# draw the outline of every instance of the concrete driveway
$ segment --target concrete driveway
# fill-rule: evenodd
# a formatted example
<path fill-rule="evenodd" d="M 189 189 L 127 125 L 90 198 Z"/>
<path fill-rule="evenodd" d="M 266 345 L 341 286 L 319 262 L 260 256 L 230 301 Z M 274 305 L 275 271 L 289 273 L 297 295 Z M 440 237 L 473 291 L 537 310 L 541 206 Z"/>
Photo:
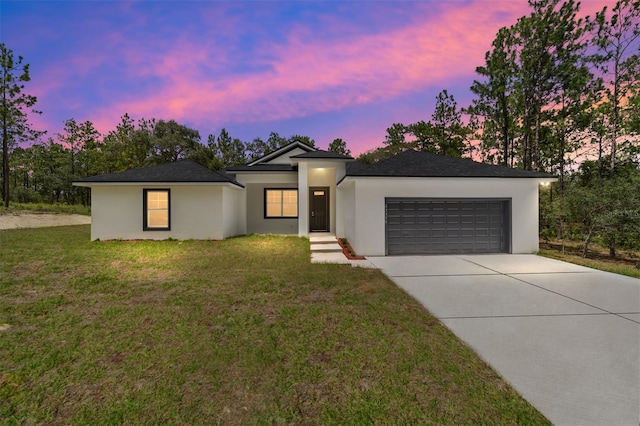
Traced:
<path fill-rule="evenodd" d="M 640 421 L 640 280 L 599 271 L 533 255 L 460 255 L 442 256 L 370 257 L 371 262 L 422 304 L 443 323 L 470 346 L 532 404 L 552 422 L 559 425 L 638 425 Z"/>

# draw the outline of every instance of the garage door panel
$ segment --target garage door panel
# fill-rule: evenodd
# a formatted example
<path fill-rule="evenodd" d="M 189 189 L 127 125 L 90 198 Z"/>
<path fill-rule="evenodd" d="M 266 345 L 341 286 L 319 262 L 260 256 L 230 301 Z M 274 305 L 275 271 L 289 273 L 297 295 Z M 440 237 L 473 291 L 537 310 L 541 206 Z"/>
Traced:
<path fill-rule="evenodd" d="M 483 214 L 478 214 L 475 220 L 476 224 L 485 224 L 489 223 L 489 218 L 487 215 Z"/>
<path fill-rule="evenodd" d="M 461 207 L 460 202 L 447 202 L 446 205 L 446 210 L 449 211 L 453 211 L 457 212 L 461 210 Z"/>
<path fill-rule="evenodd" d="M 475 206 L 473 202 L 461 202 L 460 204 L 461 210 L 466 211 L 473 211 L 475 208 Z"/>
<path fill-rule="evenodd" d="M 419 239 L 427 239 L 432 237 L 432 235 L 431 230 L 425 229 L 420 229 L 416 231 L 416 237 Z"/>
<path fill-rule="evenodd" d="M 401 238 L 407 238 L 405 239 L 415 238 L 416 230 L 414 229 L 402 229 L 400 235 L 401 233 Z"/>
<path fill-rule="evenodd" d="M 447 216 L 446 219 L 446 223 L 449 224 L 459 224 L 461 221 L 461 219 L 459 215 L 457 214 L 452 214 L 454 215 Z"/>
<path fill-rule="evenodd" d="M 393 243 L 400 242 L 403 238 L 403 231 L 400 229 L 396 230 L 387 232 L 387 239 L 389 243 Z"/>
<path fill-rule="evenodd" d="M 460 230 L 461 233 L 461 237 L 466 238 L 473 239 L 475 236 L 475 230 L 473 229 L 465 228 Z"/>
<path fill-rule="evenodd" d="M 473 215 L 461 215 L 460 218 L 461 223 L 464 224 L 471 224 L 475 223 L 475 216 Z"/>
<path fill-rule="evenodd" d="M 440 238 L 445 238 L 446 236 L 446 230 L 444 229 L 432 229 L 431 232 L 431 237 L 435 239 Z"/>
<path fill-rule="evenodd" d="M 490 232 L 489 229 L 485 228 L 477 228 L 475 231 L 475 237 L 480 238 L 485 238 L 490 236 Z"/>
<path fill-rule="evenodd" d="M 438 214 L 434 214 L 432 217 L 432 223 L 435 225 L 442 225 L 446 223 L 446 216 Z"/>
<path fill-rule="evenodd" d="M 386 240 L 388 254 L 435 254 L 458 253 L 485 253 L 508 252 L 509 200 L 467 199 L 463 200 L 419 199 L 387 200 L 387 209 Z"/>

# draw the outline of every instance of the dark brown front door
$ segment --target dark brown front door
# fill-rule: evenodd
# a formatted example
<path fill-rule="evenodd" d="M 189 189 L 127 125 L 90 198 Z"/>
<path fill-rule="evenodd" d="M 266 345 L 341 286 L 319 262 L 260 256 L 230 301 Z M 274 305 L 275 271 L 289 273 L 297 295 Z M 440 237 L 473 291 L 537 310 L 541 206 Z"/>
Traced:
<path fill-rule="evenodd" d="M 329 188 L 325 187 L 317 188 L 309 188 L 310 194 L 310 231 L 329 231 Z"/>

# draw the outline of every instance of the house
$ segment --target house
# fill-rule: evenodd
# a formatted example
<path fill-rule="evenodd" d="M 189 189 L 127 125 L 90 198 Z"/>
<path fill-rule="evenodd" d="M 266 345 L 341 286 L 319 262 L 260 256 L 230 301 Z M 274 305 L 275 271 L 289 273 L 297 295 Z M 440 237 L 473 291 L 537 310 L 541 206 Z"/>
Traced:
<path fill-rule="evenodd" d="M 256 233 L 292 234 L 302 236 L 320 232 L 347 238 L 358 254 L 373 255 L 472 253 L 532 253 L 538 251 L 538 185 L 555 180 L 554 176 L 410 150 L 370 165 L 354 162 L 352 157 L 316 149 L 295 141 L 243 166 L 231 167 L 223 171 L 213 171 L 187 160 L 112 174 L 90 177 L 75 181 L 74 185 L 90 187 L 92 192 L 92 239 L 222 239 L 237 235 Z"/>

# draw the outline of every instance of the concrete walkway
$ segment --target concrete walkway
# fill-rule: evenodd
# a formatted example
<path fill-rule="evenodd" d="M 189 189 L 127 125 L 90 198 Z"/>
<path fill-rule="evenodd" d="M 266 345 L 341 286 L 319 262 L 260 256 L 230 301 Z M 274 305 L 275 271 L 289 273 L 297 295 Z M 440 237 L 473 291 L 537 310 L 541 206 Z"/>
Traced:
<path fill-rule="evenodd" d="M 355 267 L 375 268 L 372 263 L 367 260 L 353 260 L 349 259 L 343 254 L 342 249 L 335 236 L 329 233 L 315 233 L 309 236 L 311 255 L 311 263 L 349 264 Z"/>
<path fill-rule="evenodd" d="M 556 425 L 638 425 L 640 421 L 640 280 L 578 266 L 533 255 L 462 255 L 458 256 L 402 257 L 370 257 L 370 261 L 383 271 L 471 347 L 542 413 Z"/>

